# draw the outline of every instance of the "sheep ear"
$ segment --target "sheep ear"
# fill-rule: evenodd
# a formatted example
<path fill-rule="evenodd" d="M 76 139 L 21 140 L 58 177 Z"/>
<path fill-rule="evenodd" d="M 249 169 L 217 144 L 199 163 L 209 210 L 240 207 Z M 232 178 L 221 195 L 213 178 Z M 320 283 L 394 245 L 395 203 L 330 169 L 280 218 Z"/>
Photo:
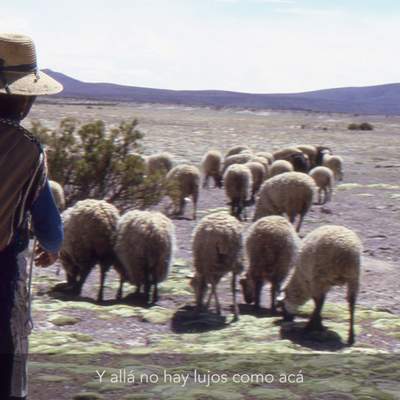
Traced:
<path fill-rule="evenodd" d="M 189 275 L 185 275 L 185 279 L 193 279 L 194 278 L 194 274 L 187 274 Z"/>

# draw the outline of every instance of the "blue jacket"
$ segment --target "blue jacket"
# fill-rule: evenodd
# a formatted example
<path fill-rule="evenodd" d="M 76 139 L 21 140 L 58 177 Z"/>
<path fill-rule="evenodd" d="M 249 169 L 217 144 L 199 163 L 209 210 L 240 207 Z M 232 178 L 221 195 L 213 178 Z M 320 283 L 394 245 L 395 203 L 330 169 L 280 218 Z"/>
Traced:
<path fill-rule="evenodd" d="M 32 218 L 33 231 L 41 246 L 48 252 L 56 252 L 60 250 L 63 240 L 63 225 L 60 214 L 53 198 L 48 180 L 39 194 L 39 195 L 32 205 L 30 210 Z"/>

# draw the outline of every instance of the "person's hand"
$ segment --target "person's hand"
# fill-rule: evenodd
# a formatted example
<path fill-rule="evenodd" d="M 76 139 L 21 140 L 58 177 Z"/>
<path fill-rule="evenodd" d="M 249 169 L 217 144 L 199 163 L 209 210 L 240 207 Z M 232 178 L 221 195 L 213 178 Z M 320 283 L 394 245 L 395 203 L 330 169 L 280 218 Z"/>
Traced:
<path fill-rule="evenodd" d="M 58 258 L 58 252 L 56 253 L 49 252 L 45 250 L 39 245 L 38 245 L 35 250 L 35 260 L 34 260 L 36 265 L 42 267 L 47 267 L 53 264 Z"/>

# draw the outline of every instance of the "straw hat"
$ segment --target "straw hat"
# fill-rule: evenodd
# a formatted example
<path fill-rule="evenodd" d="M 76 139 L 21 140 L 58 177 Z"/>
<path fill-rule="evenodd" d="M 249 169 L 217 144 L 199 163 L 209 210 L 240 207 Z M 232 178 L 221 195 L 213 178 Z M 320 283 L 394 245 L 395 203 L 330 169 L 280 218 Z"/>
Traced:
<path fill-rule="evenodd" d="M 28 37 L 23 35 L 6 33 L 0 35 L 0 93 L 4 93 L 14 95 L 20 95 L 33 96 L 54 94 L 60 92 L 63 88 L 61 84 L 43 72 L 37 69 L 35 47 L 33 41 Z"/>

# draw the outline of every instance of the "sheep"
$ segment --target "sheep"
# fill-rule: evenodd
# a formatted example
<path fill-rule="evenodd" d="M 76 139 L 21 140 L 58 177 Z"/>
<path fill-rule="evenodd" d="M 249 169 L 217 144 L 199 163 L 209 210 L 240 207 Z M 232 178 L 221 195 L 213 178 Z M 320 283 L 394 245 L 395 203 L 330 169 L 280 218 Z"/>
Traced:
<path fill-rule="evenodd" d="M 265 280 L 271 282 L 271 313 L 276 314 L 276 296 L 280 291 L 281 284 L 287 276 L 289 272 L 296 262 L 300 245 L 300 241 L 292 225 L 284 218 L 280 216 L 268 216 L 260 219 L 250 227 L 246 241 L 247 257 L 249 261 L 249 268 L 244 278 L 240 280 L 245 301 L 249 304 L 255 301 L 255 310 L 259 311 L 261 290 Z"/>
<path fill-rule="evenodd" d="M 167 174 L 171 170 L 173 166 L 173 160 L 172 155 L 166 152 L 161 152 L 163 153 L 159 153 L 147 156 L 146 159 L 147 171 L 148 175 L 160 174 L 163 175 Z"/>
<path fill-rule="evenodd" d="M 252 179 L 251 202 L 254 203 L 255 199 L 255 194 L 257 193 L 265 179 L 266 174 L 265 169 L 265 168 L 260 162 L 256 161 L 250 161 L 242 165 L 248 167 L 252 175 Z"/>
<path fill-rule="evenodd" d="M 254 156 L 252 153 L 241 153 L 239 154 L 232 155 L 224 159 L 222 174 L 223 173 L 224 174 L 227 169 L 230 165 L 237 164 L 243 164 L 251 160 Z"/>
<path fill-rule="evenodd" d="M 288 160 L 291 155 L 296 154 L 302 154 L 302 151 L 296 147 L 289 147 L 287 148 L 281 149 L 274 152 L 273 155 L 274 160 Z"/>
<path fill-rule="evenodd" d="M 316 146 L 310 145 L 299 145 L 296 147 L 304 153 L 304 154 L 308 156 L 310 167 L 313 168 L 318 164 L 316 164 L 317 154 L 317 150 Z"/>
<path fill-rule="evenodd" d="M 62 187 L 58 182 L 51 180 L 49 180 L 49 184 L 52 195 L 59 211 L 63 211 L 65 208 L 65 200 L 64 191 Z"/>
<path fill-rule="evenodd" d="M 214 180 L 215 187 L 222 188 L 222 175 L 221 171 L 222 167 L 222 155 L 220 151 L 216 150 L 209 150 L 204 156 L 201 163 L 204 176 L 203 187 L 204 188 L 208 187 L 208 181 L 211 176 Z"/>
<path fill-rule="evenodd" d="M 232 148 L 228 150 L 225 156 L 225 159 L 232 155 L 235 155 L 243 152 L 247 152 L 251 153 L 251 149 L 246 145 L 240 145 L 238 146 L 232 147 Z"/>
<path fill-rule="evenodd" d="M 272 163 L 272 164 L 269 171 L 269 176 L 272 177 L 286 172 L 290 172 L 294 170 L 292 165 L 289 161 L 283 160 L 277 160 Z"/>
<path fill-rule="evenodd" d="M 319 166 L 312 169 L 309 174 L 314 180 L 318 189 L 318 204 L 324 204 L 331 200 L 334 182 L 334 177 L 333 172 L 328 168 L 323 166 Z M 324 198 L 322 201 L 322 194 L 324 194 Z"/>
<path fill-rule="evenodd" d="M 316 166 L 320 166 L 323 165 L 323 159 L 325 155 L 332 155 L 332 151 L 329 147 L 325 146 L 317 145 L 319 146 L 315 146 L 317 152 L 316 157 Z"/>
<path fill-rule="evenodd" d="M 226 196 L 230 199 L 231 211 L 231 215 L 236 217 L 241 220 L 243 210 L 244 212 L 246 206 L 250 205 L 251 192 L 253 185 L 252 173 L 247 166 L 240 164 L 232 164 L 226 171 L 223 177 Z"/>
<path fill-rule="evenodd" d="M 60 260 L 66 273 L 67 283 L 63 285 L 65 289 L 79 296 L 87 277 L 96 264 L 100 264 L 100 286 L 97 299 L 101 302 L 103 299 L 103 290 L 106 273 L 113 264 L 115 267 L 115 254 L 113 248 L 116 228 L 119 217 L 119 212 L 113 205 L 103 200 L 88 199 L 77 202 L 74 206 L 69 208 L 63 212 L 62 216 L 64 224 L 64 241 L 60 253 Z"/>
<path fill-rule="evenodd" d="M 211 284 L 211 291 L 206 306 L 208 308 L 213 294 L 214 296 L 217 314 L 221 314 L 220 304 L 218 299 L 217 290 L 217 286 L 220 280 L 226 273 L 231 272 L 232 276 L 231 284 L 234 314 L 234 321 L 238 320 L 239 313 L 236 298 L 236 276 L 242 272 L 244 268 L 243 263 L 242 227 L 239 221 L 225 212 L 217 212 L 209 215 L 203 218 L 194 230 L 192 243 L 193 255 L 193 263 L 195 274 L 191 281 L 191 285 L 194 290 L 197 310 L 200 311 L 203 307 L 203 302 L 208 288 L 208 284 Z"/>
<path fill-rule="evenodd" d="M 256 156 L 261 157 L 262 157 L 268 160 L 269 165 L 273 164 L 274 158 L 272 154 L 273 153 L 267 152 L 262 151 L 260 152 L 255 153 Z"/>
<path fill-rule="evenodd" d="M 259 156 L 254 156 L 248 161 L 251 162 L 257 162 L 263 165 L 265 173 L 264 174 L 264 179 L 268 178 L 269 176 L 270 166 L 269 162 L 265 157 Z"/>
<path fill-rule="evenodd" d="M 292 276 L 284 290 L 283 307 L 285 320 L 292 320 L 297 308 L 311 298 L 315 301 L 315 308 L 305 329 L 311 331 L 315 330 L 320 331 L 324 329 L 322 323 L 321 312 L 327 292 L 335 285 L 347 285 L 347 300 L 349 304 L 350 315 L 348 341 L 349 346 L 354 343 L 354 317 L 355 305 L 359 288 L 359 282 L 361 262 L 362 246 L 360 239 L 353 231 L 343 226 L 328 225 L 317 228 L 306 236 L 303 242 L 298 263 Z"/>
<path fill-rule="evenodd" d="M 167 173 L 166 180 L 166 188 L 167 194 L 171 199 L 174 206 L 174 215 L 183 215 L 185 207 L 185 198 L 191 195 L 193 208 L 193 220 L 196 220 L 197 207 L 200 185 L 200 170 L 195 166 L 187 164 L 182 164 L 176 166 Z"/>
<path fill-rule="evenodd" d="M 167 278 L 173 255 L 175 239 L 175 234 L 174 225 L 168 217 L 159 212 L 134 210 L 126 213 L 121 217 L 118 223 L 114 250 L 122 266 L 124 278 L 132 284 L 137 286 L 137 294 L 142 286 L 144 284 L 145 299 L 147 305 L 150 301 L 150 294 L 151 288 L 153 285 L 152 303 L 158 302 L 158 284 Z"/>
<path fill-rule="evenodd" d="M 308 175 L 298 172 L 287 172 L 266 180 L 260 189 L 253 220 L 256 221 L 262 217 L 272 215 L 279 215 L 286 214 L 289 218 L 290 223 L 294 223 L 296 216 L 300 216 L 295 230 L 299 233 L 304 217 L 312 205 L 313 195 L 316 186 L 313 179 Z"/>
<path fill-rule="evenodd" d="M 333 172 L 335 179 L 341 181 L 343 180 L 343 161 L 342 157 L 335 155 L 333 155 L 325 154 L 323 158 L 323 166 L 330 168 Z"/>

